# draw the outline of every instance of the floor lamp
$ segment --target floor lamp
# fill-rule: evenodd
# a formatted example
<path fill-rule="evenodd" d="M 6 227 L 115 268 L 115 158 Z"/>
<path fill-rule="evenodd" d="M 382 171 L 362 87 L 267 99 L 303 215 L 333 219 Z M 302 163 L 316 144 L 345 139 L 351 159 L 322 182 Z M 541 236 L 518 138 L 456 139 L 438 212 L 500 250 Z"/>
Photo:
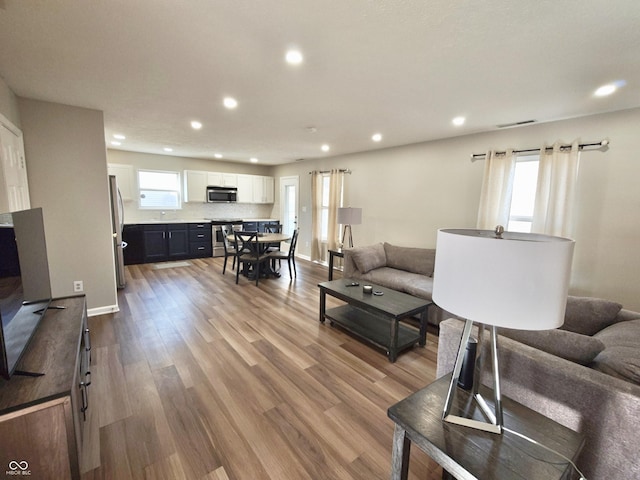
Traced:
<path fill-rule="evenodd" d="M 337 209 L 337 223 L 343 225 L 343 233 L 341 242 L 344 247 L 345 242 L 345 238 L 348 228 L 349 234 L 349 247 L 353 247 L 352 235 L 351 228 L 352 225 L 357 225 L 361 224 L 362 220 L 362 208 L 342 207 Z"/>
<path fill-rule="evenodd" d="M 433 300 L 441 308 L 466 320 L 443 412 L 444 421 L 499 434 L 503 432 L 503 425 L 498 358 L 497 327 L 525 330 L 542 330 L 556 328 L 563 325 L 574 244 L 573 240 L 545 235 L 505 232 L 501 226 L 494 231 L 478 230 L 446 229 L 438 231 L 434 272 Z M 484 421 L 452 414 L 453 399 L 465 352 L 475 321 L 479 324 L 477 358 L 473 386 L 473 398 L 482 411 Z M 483 348 L 481 344 L 485 327 L 490 329 L 494 406 L 493 412 L 478 391 L 481 381 Z"/>

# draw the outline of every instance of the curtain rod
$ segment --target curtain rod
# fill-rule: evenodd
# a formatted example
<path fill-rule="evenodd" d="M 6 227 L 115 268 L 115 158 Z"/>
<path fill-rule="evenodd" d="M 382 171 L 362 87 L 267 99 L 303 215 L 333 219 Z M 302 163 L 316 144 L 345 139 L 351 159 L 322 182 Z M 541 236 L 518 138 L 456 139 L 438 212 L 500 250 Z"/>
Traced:
<path fill-rule="evenodd" d="M 597 150 L 598 148 L 607 147 L 609 143 L 609 139 L 603 139 L 602 141 L 598 142 L 579 144 L 578 146 L 579 150 L 583 150 L 587 147 L 599 147 L 593 150 Z M 513 153 L 517 154 L 520 153 L 527 153 L 540 152 L 542 148 L 534 148 L 530 149 L 513 150 Z M 486 158 L 486 153 L 480 154 L 471 154 L 471 162 L 478 160 L 482 160 Z M 572 146 L 569 144 L 565 145 L 561 145 L 560 148 L 569 148 Z M 553 151 L 553 147 L 546 147 L 545 151 Z M 501 152 L 496 152 L 496 154 L 505 154 L 507 151 L 499 151 Z"/>
<path fill-rule="evenodd" d="M 347 174 L 351 174 L 352 172 L 351 170 L 347 168 L 348 169 L 338 169 L 339 172 Z M 324 170 L 322 171 L 315 171 L 315 172 L 320 173 L 322 174 L 331 172 L 331 170 Z M 312 174 L 314 173 L 314 171 L 312 171 L 307 173 Z"/>

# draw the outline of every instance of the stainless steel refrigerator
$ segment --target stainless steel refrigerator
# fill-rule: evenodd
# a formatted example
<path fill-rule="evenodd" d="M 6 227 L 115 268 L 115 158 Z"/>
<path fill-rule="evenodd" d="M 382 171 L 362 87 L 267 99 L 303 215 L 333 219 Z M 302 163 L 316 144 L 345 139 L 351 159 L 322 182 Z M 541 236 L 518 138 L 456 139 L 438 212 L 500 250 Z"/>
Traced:
<path fill-rule="evenodd" d="M 115 175 L 109 175 L 109 183 L 111 210 L 112 228 L 113 243 L 114 247 L 115 265 L 117 288 L 120 289 L 124 288 L 126 284 L 124 263 L 123 250 L 127 245 L 122 239 L 122 235 L 124 220 L 124 211 L 122 197 L 117 185 L 117 180 Z"/>

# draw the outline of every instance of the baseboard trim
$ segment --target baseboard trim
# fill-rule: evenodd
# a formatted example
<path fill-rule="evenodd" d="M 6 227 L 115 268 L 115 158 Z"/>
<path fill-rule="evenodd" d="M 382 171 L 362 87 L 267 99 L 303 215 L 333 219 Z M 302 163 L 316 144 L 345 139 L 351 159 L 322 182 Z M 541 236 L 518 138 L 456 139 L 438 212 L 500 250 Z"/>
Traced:
<path fill-rule="evenodd" d="M 107 306 L 92 308 L 93 309 L 88 309 L 87 312 L 88 317 L 119 312 L 119 307 L 116 303 L 116 305 Z"/>

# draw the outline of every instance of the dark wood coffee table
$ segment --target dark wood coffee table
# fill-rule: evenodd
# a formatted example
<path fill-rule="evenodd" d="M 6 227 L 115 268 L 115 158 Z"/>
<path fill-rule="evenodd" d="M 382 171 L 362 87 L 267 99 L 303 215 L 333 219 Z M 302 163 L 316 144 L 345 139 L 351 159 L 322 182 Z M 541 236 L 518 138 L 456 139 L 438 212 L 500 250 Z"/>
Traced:
<path fill-rule="evenodd" d="M 322 323 L 327 319 L 362 339 L 386 351 L 390 362 L 395 362 L 399 352 L 412 346 L 417 343 L 423 347 L 426 343 L 427 309 L 432 302 L 371 283 L 373 290 L 384 293 L 380 296 L 363 293 L 363 282 L 356 286 L 347 286 L 359 280 L 341 279 L 318 284 L 320 291 L 320 315 L 319 319 Z M 336 308 L 326 309 L 326 294 L 339 299 L 347 303 Z M 420 314 L 419 329 L 399 321 Z"/>
<path fill-rule="evenodd" d="M 442 413 L 451 375 L 444 376 L 389 408 L 388 415 L 395 423 L 392 457 L 392 480 L 406 480 L 408 476 L 410 447 L 413 442 L 448 472 L 442 478 L 509 480 L 553 480 L 574 478 L 569 462 L 541 447 L 533 444 L 508 431 L 501 435 L 443 422 Z M 525 435 L 575 461 L 584 443 L 584 436 L 502 395 L 504 422 L 506 428 Z M 458 388 L 454 406 L 460 415 L 472 405 L 469 401 L 470 392 Z M 469 412 L 477 419 L 481 414 L 477 408 Z M 486 400 L 492 395 L 480 388 Z"/>

